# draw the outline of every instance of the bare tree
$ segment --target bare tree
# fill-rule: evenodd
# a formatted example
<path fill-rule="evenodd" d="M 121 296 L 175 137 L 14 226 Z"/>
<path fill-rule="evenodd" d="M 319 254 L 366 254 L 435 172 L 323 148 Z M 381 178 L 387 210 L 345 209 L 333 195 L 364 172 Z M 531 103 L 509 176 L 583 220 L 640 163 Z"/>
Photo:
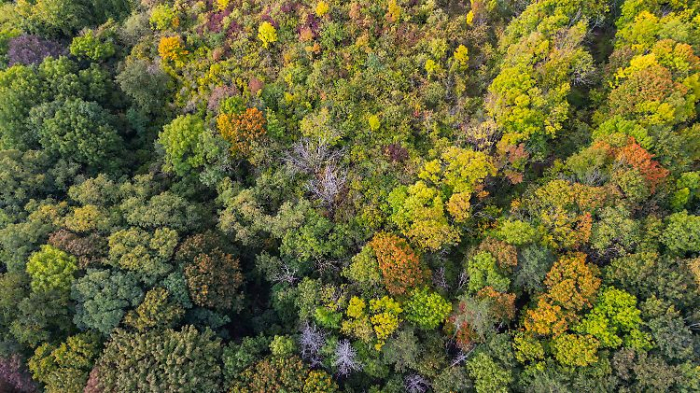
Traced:
<path fill-rule="evenodd" d="M 336 164 L 343 155 L 343 150 L 331 150 L 326 141 L 322 140 L 313 142 L 309 139 L 305 138 L 293 144 L 292 151 L 283 159 L 292 172 L 300 172 L 311 175 L 319 173 L 324 166 L 330 163 Z"/>
<path fill-rule="evenodd" d="M 321 362 L 321 350 L 325 343 L 325 336 L 322 331 L 312 324 L 307 321 L 301 331 L 301 334 L 299 338 L 299 342 L 302 358 L 310 362 L 312 366 L 318 366 Z"/>
<path fill-rule="evenodd" d="M 462 271 L 459 276 L 458 281 L 458 289 L 460 290 L 468 283 L 469 279 L 468 275 L 466 271 Z"/>
<path fill-rule="evenodd" d="M 322 201 L 326 207 L 332 210 L 336 202 L 336 198 L 346 184 L 347 176 L 347 171 L 336 166 L 336 163 L 330 162 L 325 167 L 315 178 L 311 179 L 307 185 L 307 188 L 311 194 Z"/>
<path fill-rule="evenodd" d="M 297 275 L 297 269 L 290 267 L 287 263 L 283 263 L 278 271 L 272 275 L 271 280 L 276 283 L 284 283 L 293 284 L 298 280 Z"/>
<path fill-rule="evenodd" d="M 433 275 L 432 279 L 435 286 L 441 289 L 446 291 L 449 289 L 449 285 L 446 278 L 445 267 L 441 267 L 437 269 Z"/>
<path fill-rule="evenodd" d="M 360 371 L 362 369 L 362 365 L 356 359 L 357 354 L 355 349 L 351 345 L 350 340 L 343 340 L 338 342 L 335 352 L 335 359 L 333 364 L 337 369 L 337 373 L 341 376 L 345 377 L 356 371 Z"/>
<path fill-rule="evenodd" d="M 407 392 L 412 393 L 424 393 L 430 388 L 430 384 L 428 380 L 421 376 L 417 374 L 413 374 L 405 377 L 404 380 L 404 385 Z"/>
<path fill-rule="evenodd" d="M 339 163 L 344 153 L 342 150 L 332 150 L 324 140 L 313 142 L 308 139 L 303 139 L 293 145 L 291 153 L 286 156 L 284 160 L 292 174 L 299 172 L 303 173 L 312 177 L 307 184 L 307 190 L 315 197 L 321 200 L 326 207 L 332 211 L 334 207 L 337 197 L 343 189 L 347 180 L 347 170 L 341 167 Z"/>

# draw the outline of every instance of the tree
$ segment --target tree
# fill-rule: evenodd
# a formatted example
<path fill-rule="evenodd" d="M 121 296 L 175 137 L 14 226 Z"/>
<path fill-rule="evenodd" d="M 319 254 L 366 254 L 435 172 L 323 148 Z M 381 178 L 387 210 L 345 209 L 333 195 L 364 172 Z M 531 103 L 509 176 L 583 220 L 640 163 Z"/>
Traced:
<path fill-rule="evenodd" d="M 142 303 L 135 309 L 126 314 L 124 321 L 126 325 L 130 326 L 140 331 L 156 328 L 171 327 L 179 321 L 184 314 L 184 309 L 179 305 L 174 303 L 166 289 L 159 287 L 149 290 L 146 294 Z"/>
<path fill-rule="evenodd" d="M 437 159 L 426 162 L 418 178 L 430 182 L 443 191 L 443 195 L 447 203 L 447 209 L 456 222 L 464 222 L 470 216 L 470 205 L 469 200 L 473 194 L 481 190 L 486 177 L 495 175 L 496 169 L 490 160 L 489 156 L 481 152 L 454 147 L 450 147 Z"/>
<path fill-rule="evenodd" d="M 70 393 L 78 393 L 82 392 L 93 364 L 99 354 L 101 346 L 99 336 L 93 333 L 83 333 L 75 336 L 68 337 L 66 341 L 56 347 L 46 343 L 37 348 L 33 356 L 29 361 L 29 367 L 34 379 L 42 382 L 45 386 L 46 392 L 51 393 L 65 392 Z"/>
<path fill-rule="evenodd" d="M 376 293 L 381 286 L 382 278 L 382 273 L 379 267 L 375 252 L 369 244 L 366 244 L 359 253 L 352 257 L 352 261 L 349 266 L 342 271 L 343 276 L 356 283 L 365 291 L 372 293 Z"/>
<path fill-rule="evenodd" d="M 39 252 L 32 254 L 27 265 L 27 273 L 32 277 L 31 286 L 33 291 L 37 292 L 55 290 L 66 293 L 70 291 L 71 284 L 74 279 L 73 275 L 78 267 L 76 258 L 50 245 L 44 245 Z"/>
<path fill-rule="evenodd" d="M 602 1 L 584 5 L 579 0 L 555 4 L 551 2 L 532 3 L 516 18 L 511 22 L 500 43 L 507 52 L 500 70 L 489 88 L 489 98 L 486 108 L 490 116 L 494 117 L 497 125 L 504 130 L 498 149 L 505 152 L 508 146 L 513 146 L 525 141 L 529 150 L 536 153 L 535 158 L 544 158 L 547 140 L 556 136 L 562 129 L 569 115 L 568 97 L 573 85 L 584 82 L 593 69 L 593 59 L 583 45 L 589 23 L 603 16 L 606 7 Z"/>
<path fill-rule="evenodd" d="M 348 340 L 343 340 L 338 342 L 336 348 L 335 348 L 333 365 L 336 369 L 338 374 L 341 376 L 349 376 L 354 372 L 362 370 L 362 364 L 356 359 L 357 355 L 357 351 L 352 346 Z"/>
<path fill-rule="evenodd" d="M 512 320 L 515 316 L 515 295 L 498 292 L 491 287 L 483 287 L 475 296 L 465 295 L 460 299 L 449 318 L 449 330 L 454 337 L 458 346 L 463 350 L 470 350 L 475 343 L 485 342 L 496 333 L 496 326 L 504 324 Z"/>
<path fill-rule="evenodd" d="M 266 21 L 262 23 L 259 27 L 258 32 L 258 38 L 263 44 L 263 48 L 268 48 L 270 43 L 276 42 L 278 38 L 276 29 L 273 25 Z"/>
<path fill-rule="evenodd" d="M 176 63 L 174 64 L 180 64 L 189 53 L 185 48 L 184 44 L 180 36 L 165 36 L 160 39 L 158 46 L 158 52 L 161 58 L 166 61 L 171 61 Z"/>
<path fill-rule="evenodd" d="M 186 176 L 194 169 L 202 164 L 202 159 L 200 153 L 197 148 L 200 135 L 205 132 L 204 123 L 198 116 L 193 115 L 179 116 L 169 124 L 165 126 L 159 136 L 159 142 L 165 150 L 166 156 L 166 164 L 165 169 L 176 173 L 181 176 Z"/>
<path fill-rule="evenodd" d="M 166 191 L 153 196 L 146 196 L 142 194 L 136 197 L 131 197 L 124 200 L 119 207 L 124 213 L 124 217 L 128 224 L 148 229 L 157 229 L 163 227 L 168 227 L 175 230 L 183 232 L 194 230 L 203 225 L 203 213 L 201 208 L 197 204 L 169 191 Z M 163 231 L 164 235 L 169 232 Z"/>
<path fill-rule="evenodd" d="M 675 213 L 668 217 L 668 225 L 661 236 L 661 242 L 673 253 L 682 255 L 688 253 L 700 252 L 700 216 L 689 215 L 687 211 Z"/>
<path fill-rule="evenodd" d="M 429 277 L 429 273 L 421 266 L 419 258 L 404 240 L 392 234 L 378 233 L 369 244 L 374 251 L 378 262 L 379 268 L 382 273 L 384 285 L 391 294 L 404 294 L 408 290 L 419 286 Z"/>
<path fill-rule="evenodd" d="M 42 38 L 38 36 L 26 34 L 22 34 L 9 40 L 7 53 L 9 61 L 7 65 L 12 66 L 16 64 L 23 65 L 35 65 L 40 63 L 47 57 L 52 57 L 57 58 L 66 51 L 58 42 Z"/>
<path fill-rule="evenodd" d="M 89 59 L 93 61 L 99 61 L 104 60 L 114 55 L 116 50 L 109 33 L 91 30 L 88 30 L 80 36 L 74 38 L 69 48 L 72 55 Z"/>
<path fill-rule="evenodd" d="M 43 343 L 59 341 L 73 331 L 71 303 L 67 292 L 55 290 L 43 290 L 38 292 L 32 291 L 29 296 L 14 304 L 17 314 L 11 322 L 8 331 L 19 343 L 34 348 Z"/>
<path fill-rule="evenodd" d="M 553 339 L 553 350 L 556 358 L 562 365 L 569 366 L 584 367 L 589 365 L 598 361 L 597 353 L 598 345 L 598 341 L 593 337 L 588 335 L 563 334 Z"/>
<path fill-rule="evenodd" d="M 693 334 L 690 328 L 675 306 L 668 303 L 655 297 L 651 297 L 644 302 L 641 307 L 643 311 L 642 317 L 646 320 L 646 326 L 650 332 L 655 348 L 668 362 L 682 362 L 690 359 L 694 356 Z M 646 348 L 633 348 L 640 352 Z"/>
<path fill-rule="evenodd" d="M 556 261 L 550 270 L 545 280 L 545 284 L 548 289 L 548 296 L 556 303 L 567 309 L 578 311 L 591 306 L 600 285 L 601 280 L 598 277 L 598 270 L 595 265 L 585 264 L 586 255 L 582 253 L 575 253 L 564 257 Z"/>
<path fill-rule="evenodd" d="M 328 373 L 322 370 L 311 370 L 309 374 L 304 383 L 304 386 L 302 392 L 305 393 L 334 393 L 340 391 L 338 386 Z"/>
<path fill-rule="evenodd" d="M 163 277 L 174 268 L 169 262 L 174 254 L 178 241 L 178 235 L 176 231 L 168 228 L 159 228 L 152 234 L 139 228 L 131 227 L 131 228 L 115 232 L 109 237 L 109 262 L 114 265 L 137 274 L 141 280 L 148 284 L 152 284 L 158 279 Z"/>
<path fill-rule="evenodd" d="M 535 190 L 532 196 L 525 200 L 524 204 L 546 230 L 543 234 L 543 242 L 555 249 L 574 249 L 588 242 L 591 234 L 593 215 L 607 203 L 608 197 L 607 191 L 602 187 L 594 187 L 562 180 L 552 180 Z"/>
<path fill-rule="evenodd" d="M 247 108 L 243 113 L 222 113 L 217 118 L 217 128 L 222 137 L 231 144 L 231 153 L 235 156 L 247 157 L 252 153 L 252 149 L 265 138 L 266 132 L 265 128 L 266 122 L 264 114 L 256 108 Z"/>
<path fill-rule="evenodd" d="M 62 35 L 69 36 L 84 26 L 92 22 L 94 14 L 89 9 L 90 3 L 86 1 L 46 0 L 41 0 L 33 2 L 23 0 L 18 2 L 16 10 L 24 19 L 23 23 L 31 30 L 57 36 Z"/>
<path fill-rule="evenodd" d="M 0 133 L 3 148 L 11 148 L 24 149 L 36 146 L 39 138 L 35 130 L 30 128 L 27 121 L 31 108 L 41 102 L 43 90 L 39 76 L 31 68 L 20 65 L 16 65 L 0 72 Z"/>
<path fill-rule="evenodd" d="M 77 303 L 74 321 L 77 326 L 82 329 L 92 328 L 107 336 L 122 320 L 127 308 L 136 306 L 141 302 L 143 293 L 136 280 L 132 274 L 120 272 L 116 270 L 104 270 L 88 269 L 85 276 L 74 282 L 71 296 Z"/>
<path fill-rule="evenodd" d="M 441 323 L 445 321 L 452 309 L 452 305 L 445 299 L 437 293 L 429 293 L 426 287 L 414 291 L 405 306 L 406 312 L 406 319 L 414 323 L 422 329 L 431 330 L 437 328 Z"/>
<path fill-rule="evenodd" d="M 231 254 L 225 253 L 219 248 L 218 241 L 212 234 L 199 234 L 185 240 L 178 251 L 177 258 L 185 263 L 184 271 L 191 298 L 195 304 L 206 307 L 225 310 L 241 308 L 242 294 L 239 289 L 243 283 L 243 277 L 238 261 Z"/>
<path fill-rule="evenodd" d="M 38 391 L 38 387 L 29 374 L 26 369 L 26 367 L 20 355 L 14 354 L 10 356 L 0 358 L 0 380 L 1 380 L 8 384 L 18 392 L 23 393 L 30 393 Z"/>
<path fill-rule="evenodd" d="M 649 350 L 652 346 L 651 337 L 641 331 L 642 320 L 641 311 L 636 308 L 636 298 L 628 293 L 608 286 L 601 291 L 594 307 L 575 329 L 583 334 L 589 335 L 598 340 L 601 348 L 616 348 L 623 344 L 627 347 L 634 348 L 638 350 Z"/>
<path fill-rule="evenodd" d="M 122 91 L 135 101 L 138 107 L 149 113 L 157 114 L 164 111 L 165 101 L 170 92 L 171 77 L 162 70 L 158 65 L 142 59 L 134 59 L 128 58 L 124 68 L 115 78 L 115 79 Z"/>
<path fill-rule="evenodd" d="M 575 253 L 563 257 L 554 263 L 545 280 L 547 291 L 544 295 L 539 297 L 535 307 L 526 311 L 525 318 L 523 325 L 526 331 L 541 335 L 558 335 L 568 330 L 570 324 L 578 319 L 578 312 L 590 307 L 601 283 L 598 277 L 598 269 L 593 265 L 589 265 L 585 263 L 586 255 L 581 253 Z"/>
<path fill-rule="evenodd" d="M 224 367 L 223 368 L 224 381 L 227 386 L 245 370 L 252 366 L 253 364 L 262 359 L 264 353 L 268 350 L 270 342 L 269 338 L 260 335 L 258 336 L 252 336 L 244 337 L 240 343 L 232 341 L 223 349 L 222 358 Z"/>
<path fill-rule="evenodd" d="M 231 393 L 281 391 L 292 391 L 301 392 L 304 387 L 305 381 L 308 376 L 309 371 L 299 358 L 295 356 L 289 357 L 276 357 L 272 356 L 264 359 L 243 371 L 236 379 L 229 390 Z"/>
<path fill-rule="evenodd" d="M 41 145 L 46 151 L 72 161 L 92 167 L 99 167 L 114 159 L 116 154 L 121 151 L 122 140 L 112 125 L 112 115 L 98 104 L 80 99 L 73 99 L 62 102 L 55 102 L 42 105 L 31 110 L 30 121 L 37 127 Z"/>
<path fill-rule="evenodd" d="M 400 314 L 404 311 L 399 303 L 386 295 L 379 299 L 371 299 L 367 308 L 367 302 L 360 298 L 354 297 L 350 299 L 346 312 L 348 319 L 344 320 L 341 327 L 341 331 L 348 335 L 352 335 L 367 343 L 374 342 L 374 347 L 379 352 L 386 341 L 397 329 L 402 320 Z"/>
<path fill-rule="evenodd" d="M 221 388 L 221 367 L 219 363 L 221 355 L 221 340 L 209 329 L 201 332 L 189 325 L 177 331 L 171 329 L 132 333 L 121 330 L 115 330 L 96 364 L 99 384 L 103 391 L 122 392 L 145 391 L 160 391 L 174 389 L 179 392 L 219 392 Z"/>
<path fill-rule="evenodd" d="M 483 251 L 478 253 L 467 262 L 467 270 L 469 277 L 469 281 L 468 288 L 470 292 L 474 293 L 487 286 L 492 287 L 501 292 L 506 292 L 510 285 L 510 280 L 497 265 L 497 260 L 488 252 Z"/>
<path fill-rule="evenodd" d="M 513 381 L 513 377 L 510 371 L 504 368 L 500 365 L 490 356 L 483 352 L 479 352 L 470 359 L 467 364 L 467 368 L 471 377 L 474 381 L 474 387 L 478 393 L 495 392 L 500 392 L 505 393 L 509 391 L 509 386 Z"/>
<path fill-rule="evenodd" d="M 514 273 L 513 286 L 516 292 L 527 292 L 532 295 L 543 292 L 544 288 L 544 280 L 555 259 L 551 252 L 548 249 L 532 245 L 520 251 L 518 258 L 518 265 Z"/>
<path fill-rule="evenodd" d="M 437 190 L 428 186 L 425 182 L 419 181 L 409 187 L 401 186 L 394 189 L 390 194 L 388 200 L 393 210 L 391 218 L 405 236 L 420 247 L 427 250 L 436 251 L 445 246 L 457 244 L 460 238 L 459 233 L 454 227 L 450 225 L 445 214 L 444 200 Z"/>

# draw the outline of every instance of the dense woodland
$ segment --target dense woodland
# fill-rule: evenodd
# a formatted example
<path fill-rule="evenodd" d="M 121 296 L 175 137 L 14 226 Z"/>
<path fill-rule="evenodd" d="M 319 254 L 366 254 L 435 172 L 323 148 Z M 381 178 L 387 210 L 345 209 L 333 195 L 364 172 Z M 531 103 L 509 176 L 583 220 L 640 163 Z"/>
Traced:
<path fill-rule="evenodd" d="M 700 392 L 700 0 L 199 0 L 5 0 L 0 3 L 0 392 L 137 392 L 479 392 Z"/>

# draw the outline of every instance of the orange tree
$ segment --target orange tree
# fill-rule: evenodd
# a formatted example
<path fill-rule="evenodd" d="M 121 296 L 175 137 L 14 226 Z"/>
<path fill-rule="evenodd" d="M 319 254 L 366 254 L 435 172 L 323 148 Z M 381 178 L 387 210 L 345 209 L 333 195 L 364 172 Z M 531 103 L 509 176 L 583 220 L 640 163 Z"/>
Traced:
<path fill-rule="evenodd" d="M 418 286 L 424 282 L 430 273 L 422 267 L 418 256 L 411 248 L 404 239 L 394 235 L 385 233 L 378 233 L 369 244 L 375 252 L 377 259 L 383 278 L 386 289 L 393 295 L 402 295 L 409 289 Z"/>

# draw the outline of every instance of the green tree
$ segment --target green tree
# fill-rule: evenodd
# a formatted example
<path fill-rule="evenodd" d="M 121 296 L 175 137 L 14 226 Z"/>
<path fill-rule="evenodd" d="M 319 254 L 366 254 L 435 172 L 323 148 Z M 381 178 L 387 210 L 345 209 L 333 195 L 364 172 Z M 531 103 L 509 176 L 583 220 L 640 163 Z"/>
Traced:
<path fill-rule="evenodd" d="M 143 59 L 133 59 L 129 58 L 126 62 L 124 69 L 114 78 L 123 92 L 135 101 L 138 107 L 149 113 L 157 114 L 165 111 L 165 100 L 168 96 L 170 92 L 171 77 L 155 64 L 149 62 Z"/>
<path fill-rule="evenodd" d="M 289 357 L 276 357 L 272 356 L 261 360 L 245 370 L 237 377 L 229 391 L 230 393 L 264 391 L 293 391 L 300 392 L 303 390 L 305 381 L 308 375 L 309 371 L 299 358 L 295 356 Z"/>
<path fill-rule="evenodd" d="M 165 158 L 166 162 L 165 169 L 174 172 L 180 176 L 187 176 L 196 168 L 203 164 L 201 153 L 198 149 L 200 137 L 205 132 L 204 121 L 199 117 L 194 115 L 178 116 L 169 124 L 165 126 L 159 136 L 159 144 L 165 149 Z"/>
<path fill-rule="evenodd" d="M 627 347 L 634 348 L 638 350 L 649 350 L 652 346 L 651 338 L 648 334 L 641 331 L 642 320 L 641 311 L 637 309 L 635 297 L 624 291 L 609 287 L 600 291 L 598 298 L 594 307 L 575 329 L 580 332 L 596 338 L 600 343 L 600 348 L 616 348 L 623 344 Z"/>
<path fill-rule="evenodd" d="M 85 276 L 74 282 L 71 296 L 77 303 L 74 322 L 80 329 L 92 328 L 107 336 L 121 321 L 128 308 L 137 306 L 142 301 L 143 293 L 136 280 L 132 274 L 119 272 L 118 270 L 104 270 L 88 269 Z"/>
<path fill-rule="evenodd" d="M 32 290 L 37 292 L 44 291 L 57 290 L 60 292 L 69 292 L 74 278 L 73 274 L 77 269 L 77 259 L 74 257 L 50 245 L 43 245 L 41 250 L 35 253 L 31 256 L 27 265 L 27 272 L 32 278 L 31 284 Z"/>
<path fill-rule="evenodd" d="M 96 365 L 99 384 L 105 391 L 118 392 L 151 391 L 164 391 L 175 389 L 179 392 L 221 392 L 221 342 L 210 329 L 200 332 L 192 326 L 185 326 L 179 332 L 171 329 L 131 333 L 117 329 L 112 335 Z"/>
<path fill-rule="evenodd" d="M 178 235 L 176 231 L 168 228 L 158 228 L 153 234 L 138 228 L 133 227 L 128 229 L 115 232 L 109 237 L 109 261 L 114 265 L 135 273 L 146 283 L 151 284 L 171 271 L 173 267 L 169 262 L 174 254 L 178 241 Z"/>
<path fill-rule="evenodd" d="M 169 293 L 166 289 L 158 287 L 147 292 L 142 303 L 134 310 L 128 312 L 125 317 L 124 323 L 140 331 L 144 331 L 148 329 L 164 327 L 171 327 L 179 321 L 184 316 L 184 309 L 179 305 L 173 302 Z"/>
<path fill-rule="evenodd" d="M 86 58 L 93 61 L 100 61 L 109 58 L 115 54 L 116 50 L 113 39 L 108 32 L 97 32 L 93 30 L 87 30 L 81 35 L 74 38 L 69 48 L 72 55 L 79 57 Z"/>
<path fill-rule="evenodd" d="M 39 138 L 35 130 L 31 129 L 26 121 L 32 107 L 40 103 L 43 95 L 42 82 L 38 75 L 31 68 L 20 65 L 16 65 L 7 69 L 0 71 L 0 136 L 2 143 L 2 147 L 6 149 L 11 148 L 24 149 L 36 146 Z"/>
<path fill-rule="evenodd" d="M 478 393 L 497 392 L 505 393 L 510 391 L 509 386 L 514 381 L 511 371 L 498 364 L 491 356 L 483 352 L 479 352 L 470 359 L 467 364 L 467 368 L 470 376 L 474 381 L 474 387 Z"/>
<path fill-rule="evenodd" d="M 661 242 L 672 252 L 678 254 L 692 253 L 700 251 L 700 216 L 689 215 L 687 211 L 675 213 L 668 217 L 668 225 L 661 236 Z"/>
<path fill-rule="evenodd" d="M 438 293 L 430 293 L 426 288 L 414 290 L 405 306 L 406 314 L 406 319 L 414 323 L 418 326 L 423 329 L 429 330 L 437 328 L 441 323 L 445 321 L 452 310 L 451 304 Z"/>
<path fill-rule="evenodd" d="M 68 293 L 55 290 L 46 290 L 38 292 L 31 292 L 29 296 L 14 304 L 16 308 L 16 315 L 7 331 L 20 343 L 34 348 L 42 343 L 59 341 L 68 335 L 75 328 L 72 322 L 72 311 Z"/>
<path fill-rule="evenodd" d="M 30 115 L 30 121 L 36 125 L 41 145 L 45 150 L 62 158 L 92 167 L 103 167 L 109 163 L 115 164 L 116 155 L 122 150 L 122 142 L 121 138 L 113 126 L 112 115 L 98 104 L 94 102 L 88 102 L 81 99 L 72 99 L 67 101 L 45 104 L 32 109 Z"/>
<path fill-rule="evenodd" d="M 29 368 L 35 380 L 40 381 L 45 384 L 46 392 L 54 392 L 81 393 L 85 385 L 94 362 L 100 352 L 101 346 L 99 336 L 93 333 L 83 333 L 68 338 L 57 347 L 47 343 L 37 348 L 33 356 L 29 361 Z"/>

